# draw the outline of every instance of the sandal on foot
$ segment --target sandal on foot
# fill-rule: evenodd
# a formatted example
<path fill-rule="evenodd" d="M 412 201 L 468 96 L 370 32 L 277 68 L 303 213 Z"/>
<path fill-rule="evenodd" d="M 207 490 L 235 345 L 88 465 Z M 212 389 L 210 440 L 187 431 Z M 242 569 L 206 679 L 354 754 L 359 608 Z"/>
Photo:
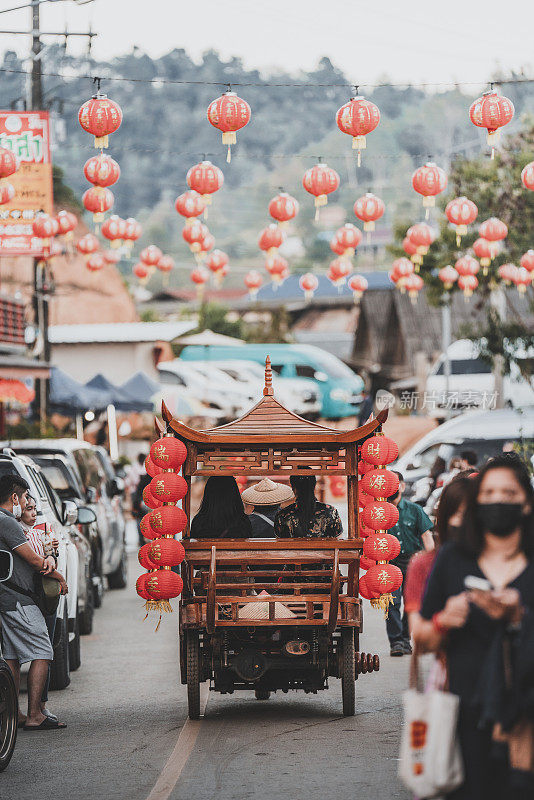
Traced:
<path fill-rule="evenodd" d="M 67 727 L 66 723 L 59 722 L 58 720 L 54 720 L 49 717 L 45 717 L 45 719 L 38 725 L 29 725 L 25 724 L 23 727 L 23 730 L 28 731 L 35 731 L 52 730 L 63 729 Z"/>

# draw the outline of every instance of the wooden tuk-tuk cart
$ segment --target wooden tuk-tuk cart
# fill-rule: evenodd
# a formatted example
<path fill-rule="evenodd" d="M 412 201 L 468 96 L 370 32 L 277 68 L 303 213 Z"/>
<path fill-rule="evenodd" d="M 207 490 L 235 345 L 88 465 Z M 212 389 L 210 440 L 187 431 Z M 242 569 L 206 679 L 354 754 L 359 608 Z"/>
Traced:
<path fill-rule="evenodd" d="M 182 540 L 186 554 L 181 570 L 184 583 L 179 612 L 181 680 L 188 688 L 189 718 L 196 719 L 200 714 L 200 682 L 209 681 L 211 690 L 230 694 L 239 689 L 254 690 L 258 699 L 268 699 L 271 691 L 297 689 L 313 693 L 328 687 L 329 676 L 341 678 L 344 716 L 354 715 L 356 674 L 379 669 L 378 657 L 358 654 L 362 621 L 361 602 L 359 598 L 359 561 L 363 540 L 358 537 L 357 450 L 362 441 L 379 430 L 387 411 L 363 426 L 352 430 L 337 430 L 300 418 L 281 405 L 273 395 L 271 368 L 267 358 L 263 399 L 240 419 L 215 429 L 197 431 L 166 415 L 167 430 L 183 441 L 188 450 L 182 473 L 190 488 L 192 476 L 218 476 L 285 477 L 292 475 L 342 475 L 347 477 L 348 520 L 347 538 L 259 539 L 191 539 L 187 527 Z M 190 522 L 190 490 L 184 501 L 184 509 Z"/>

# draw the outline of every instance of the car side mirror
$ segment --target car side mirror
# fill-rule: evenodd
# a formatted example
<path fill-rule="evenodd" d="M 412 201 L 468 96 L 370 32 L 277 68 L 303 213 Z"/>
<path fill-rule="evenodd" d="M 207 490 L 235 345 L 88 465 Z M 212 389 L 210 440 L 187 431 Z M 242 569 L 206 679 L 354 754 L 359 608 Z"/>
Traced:
<path fill-rule="evenodd" d="M 85 506 L 81 506 L 77 508 L 77 522 L 82 525 L 87 525 L 96 522 L 96 514 L 92 509 Z"/>
<path fill-rule="evenodd" d="M 95 503 L 97 500 L 97 492 L 95 488 L 93 487 L 88 487 L 86 491 L 86 502 L 89 503 Z"/>
<path fill-rule="evenodd" d="M 78 508 L 73 501 L 67 500 L 63 502 L 63 525 L 70 526 L 76 523 L 78 519 Z"/>
<path fill-rule="evenodd" d="M 13 566 L 13 559 L 12 554 L 8 551 L 0 550 L 0 582 L 6 581 L 10 579 L 12 574 Z"/>
<path fill-rule="evenodd" d="M 323 382 L 327 382 L 328 380 L 328 375 L 325 373 L 321 371 L 316 371 L 314 374 L 314 378 L 316 381 Z"/>

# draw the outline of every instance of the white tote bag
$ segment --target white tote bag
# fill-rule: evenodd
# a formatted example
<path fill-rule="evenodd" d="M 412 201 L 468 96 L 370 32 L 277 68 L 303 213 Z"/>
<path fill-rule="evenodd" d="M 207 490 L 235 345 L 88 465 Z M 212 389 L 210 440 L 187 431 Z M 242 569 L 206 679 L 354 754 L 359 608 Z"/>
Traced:
<path fill-rule="evenodd" d="M 457 738 L 457 724 L 459 705 L 459 698 L 451 693 L 432 687 L 423 693 L 418 689 L 418 656 L 414 653 L 411 666 L 410 689 L 403 694 L 404 719 L 401 740 L 399 767 L 399 778 L 417 797 L 422 799 L 439 797 L 452 791 L 460 786 L 464 779 L 461 755 Z"/>

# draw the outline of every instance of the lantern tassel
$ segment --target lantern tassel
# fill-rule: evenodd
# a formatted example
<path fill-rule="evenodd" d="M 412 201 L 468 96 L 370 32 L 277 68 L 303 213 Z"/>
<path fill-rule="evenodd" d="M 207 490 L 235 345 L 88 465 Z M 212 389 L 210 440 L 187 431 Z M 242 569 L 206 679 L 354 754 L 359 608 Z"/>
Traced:
<path fill-rule="evenodd" d="M 314 220 L 316 223 L 319 222 L 319 206 L 317 206 L 315 212 Z"/>
<path fill-rule="evenodd" d="M 231 147 L 232 146 L 228 145 L 226 161 L 229 163 L 231 162 Z"/>
<path fill-rule="evenodd" d="M 361 150 L 358 150 L 357 159 L 357 166 L 360 167 L 361 167 Z"/>
<path fill-rule="evenodd" d="M 425 216 L 425 220 L 428 220 L 430 216 L 430 210 L 428 206 L 426 207 Z"/>
<path fill-rule="evenodd" d="M 370 600 L 372 607 L 383 612 L 385 620 L 388 618 L 389 610 L 389 605 L 393 603 L 393 599 L 392 594 L 388 593 L 386 594 L 382 594 L 379 598 Z"/>
<path fill-rule="evenodd" d="M 459 248 L 461 244 L 461 237 L 459 233 L 457 233 L 456 236 L 456 246 Z"/>

